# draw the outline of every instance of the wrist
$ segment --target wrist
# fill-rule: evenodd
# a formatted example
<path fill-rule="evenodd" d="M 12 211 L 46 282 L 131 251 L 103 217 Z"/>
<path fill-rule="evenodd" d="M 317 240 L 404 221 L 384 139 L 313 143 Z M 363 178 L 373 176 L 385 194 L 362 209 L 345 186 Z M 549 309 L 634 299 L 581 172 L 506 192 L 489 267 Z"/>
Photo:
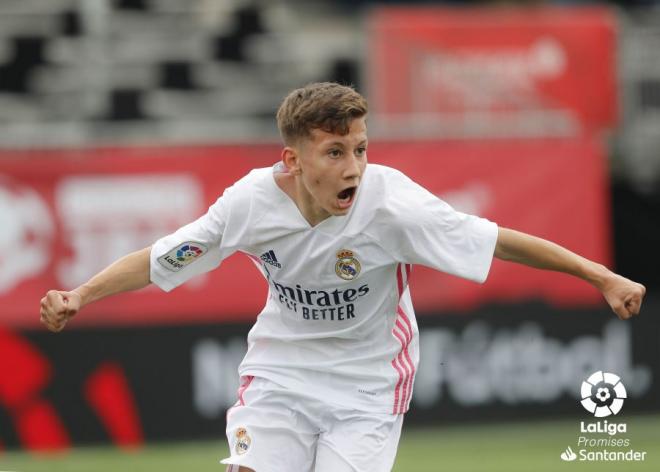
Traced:
<path fill-rule="evenodd" d="M 91 291 L 89 287 L 85 284 L 84 284 L 72 290 L 72 292 L 77 294 L 80 298 L 80 306 L 81 308 L 85 305 L 92 301 L 91 298 Z"/>
<path fill-rule="evenodd" d="M 608 268 L 601 264 L 589 262 L 585 268 L 585 274 L 584 279 L 590 283 L 599 290 L 602 292 L 607 282 L 615 274 L 608 269 Z"/>

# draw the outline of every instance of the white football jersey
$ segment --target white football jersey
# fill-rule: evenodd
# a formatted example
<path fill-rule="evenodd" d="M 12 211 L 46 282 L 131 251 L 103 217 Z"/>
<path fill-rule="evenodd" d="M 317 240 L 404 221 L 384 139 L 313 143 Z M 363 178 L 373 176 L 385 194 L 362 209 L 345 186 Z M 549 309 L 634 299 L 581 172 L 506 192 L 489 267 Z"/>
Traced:
<path fill-rule="evenodd" d="M 313 227 L 307 222 L 292 199 L 276 184 L 273 173 L 284 171 L 279 163 L 272 168 L 256 169 L 227 189 L 202 218 L 155 242 L 151 254 L 151 281 L 167 292 L 198 274 L 214 269 L 227 257 L 237 251 L 247 254 L 261 270 L 269 285 L 268 299 L 248 337 L 248 351 L 239 368 L 239 374 L 263 377 L 288 388 L 293 388 L 333 403 L 373 412 L 403 413 L 408 410 L 418 359 L 418 331 L 408 287 L 408 278 L 413 265 L 419 264 L 478 282 L 485 281 L 491 264 L 498 233 L 497 226 L 488 220 L 460 213 L 397 170 L 368 163 L 349 213 L 344 216 L 332 216 Z"/>

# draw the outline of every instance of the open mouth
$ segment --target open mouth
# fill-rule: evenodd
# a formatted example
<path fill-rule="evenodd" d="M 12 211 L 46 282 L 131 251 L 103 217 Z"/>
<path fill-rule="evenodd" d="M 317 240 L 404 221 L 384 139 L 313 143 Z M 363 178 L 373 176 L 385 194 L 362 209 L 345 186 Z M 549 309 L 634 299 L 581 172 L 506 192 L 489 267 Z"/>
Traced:
<path fill-rule="evenodd" d="M 348 187 L 337 194 L 338 202 L 341 209 L 348 208 L 351 204 L 354 198 L 357 189 L 356 185 L 352 187 Z"/>

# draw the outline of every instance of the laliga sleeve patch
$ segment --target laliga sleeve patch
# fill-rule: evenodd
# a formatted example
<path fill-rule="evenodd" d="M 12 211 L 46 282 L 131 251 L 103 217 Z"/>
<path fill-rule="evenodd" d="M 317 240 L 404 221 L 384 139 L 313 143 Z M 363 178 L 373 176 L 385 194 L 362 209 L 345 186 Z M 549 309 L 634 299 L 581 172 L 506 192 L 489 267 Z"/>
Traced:
<path fill-rule="evenodd" d="M 176 272 L 180 270 L 206 253 L 208 249 L 204 244 L 197 242 L 185 242 L 171 250 L 157 259 L 160 264 L 167 269 Z"/>

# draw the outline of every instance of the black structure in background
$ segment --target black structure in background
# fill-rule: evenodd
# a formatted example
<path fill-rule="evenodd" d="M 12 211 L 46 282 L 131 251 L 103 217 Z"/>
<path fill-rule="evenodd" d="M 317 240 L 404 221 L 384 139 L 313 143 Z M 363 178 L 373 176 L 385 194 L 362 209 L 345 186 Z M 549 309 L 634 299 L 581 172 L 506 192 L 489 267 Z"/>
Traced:
<path fill-rule="evenodd" d="M 642 192 L 634 187 L 630 182 L 618 181 L 612 184 L 612 221 L 614 232 L 614 249 L 616 270 L 623 275 L 644 284 L 649 292 L 656 294 L 660 293 L 660 188 L 647 192 Z"/>

